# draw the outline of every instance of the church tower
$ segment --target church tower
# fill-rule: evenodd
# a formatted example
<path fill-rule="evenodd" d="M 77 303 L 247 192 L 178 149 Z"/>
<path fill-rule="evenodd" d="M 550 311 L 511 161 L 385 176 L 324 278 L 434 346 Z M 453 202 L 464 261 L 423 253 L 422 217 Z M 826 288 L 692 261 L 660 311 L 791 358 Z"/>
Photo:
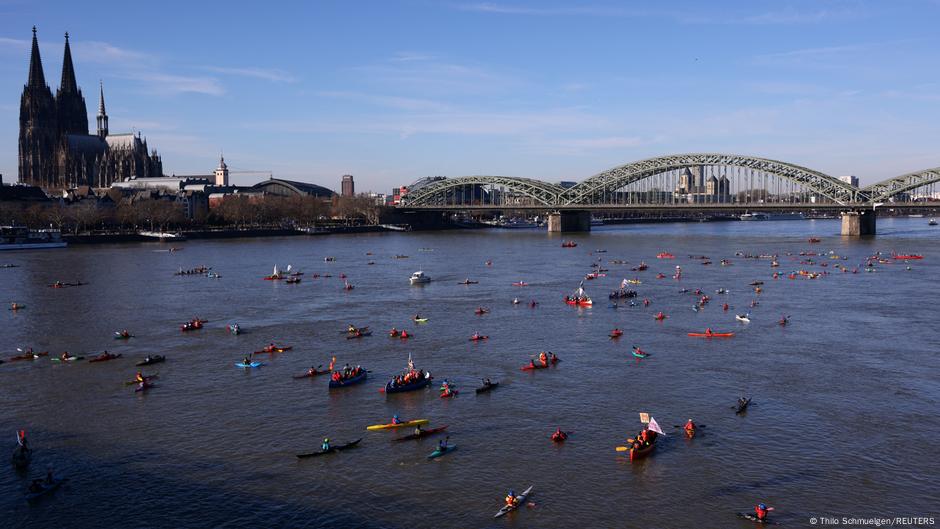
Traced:
<path fill-rule="evenodd" d="M 104 140 L 108 135 L 108 117 L 105 110 L 105 102 L 103 92 L 103 81 L 100 84 L 100 94 L 97 118 L 97 135 Z"/>
<path fill-rule="evenodd" d="M 18 175 L 19 181 L 26 184 L 44 187 L 52 187 L 56 182 L 56 165 L 55 154 L 57 123 L 55 102 L 50 89 L 45 80 L 38 43 L 36 26 L 33 31 L 28 80 L 21 96 L 20 121 L 18 152 Z"/>
<path fill-rule="evenodd" d="M 89 135 L 87 109 L 83 95 L 77 84 L 70 49 L 68 32 L 66 33 L 61 82 L 56 94 L 56 106 L 60 136 L 71 134 Z"/>
<path fill-rule="evenodd" d="M 219 166 L 215 169 L 214 173 L 215 179 L 215 185 L 225 187 L 229 186 L 229 171 L 225 162 L 224 161 L 224 155 L 220 155 L 220 159 Z"/>

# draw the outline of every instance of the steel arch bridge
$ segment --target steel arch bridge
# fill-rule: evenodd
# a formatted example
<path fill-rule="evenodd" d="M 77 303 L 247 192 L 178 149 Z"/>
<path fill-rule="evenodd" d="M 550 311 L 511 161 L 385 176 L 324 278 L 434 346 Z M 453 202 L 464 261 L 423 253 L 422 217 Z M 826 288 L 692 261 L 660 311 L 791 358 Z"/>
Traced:
<path fill-rule="evenodd" d="M 860 189 L 824 173 L 791 163 L 748 155 L 713 153 L 688 153 L 655 157 L 618 166 L 597 174 L 567 189 L 555 184 L 533 179 L 504 176 L 467 176 L 437 180 L 402 197 L 400 207 L 418 209 L 458 208 L 472 204 L 461 203 L 457 196 L 466 197 L 468 189 L 473 197 L 473 186 L 489 186 L 507 189 L 513 196 L 527 198 L 527 203 L 486 203 L 485 199 L 471 206 L 478 208 L 511 208 L 519 205 L 531 209 L 591 209 L 611 206 L 610 196 L 625 188 L 652 179 L 658 175 L 698 167 L 712 167 L 735 168 L 759 174 L 770 175 L 808 192 L 834 207 L 857 208 L 870 207 L 912 190 L 940 182 L 940 167 L 915 172 L 889 179 Z M 736 202 L 724 206 L 751 207 L 772 205 L 761 202 Z M 672 206 L 693 207 L 705 205 L 673 202 Z M 795 207 L 811 207 L 818 202 L 804 202 L 800 204 L 789 204 Z M 669 203 L 659 204 L 668 207 Z"/>

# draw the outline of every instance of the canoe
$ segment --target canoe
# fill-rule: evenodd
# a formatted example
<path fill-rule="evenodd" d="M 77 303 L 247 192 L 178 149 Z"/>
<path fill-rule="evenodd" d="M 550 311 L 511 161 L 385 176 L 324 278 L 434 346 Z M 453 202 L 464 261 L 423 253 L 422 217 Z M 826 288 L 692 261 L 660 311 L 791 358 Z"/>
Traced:
<path fill-rule="evenodd" d="M 738 403 L 735 407 L 735 413 L 737 414 L 741 414 L 745 412 L 749 404 L 752 399 L 748 398 L 743 404 Z"/>
<path fill-rule="evenodd" d="M 357 440 L 340 445 L 336 446 L 331 446 L 329 450 L 322 450 L 310 453 L 302 454 L 297 454 L 296 457 L 301 459 L 306 458 L 319 456 L 332 453 L 341 451 L 347 449 L 356 447 L 362 438 L 357 439 Z"/>
<path fill-rule="evenodd" d="M 629 452 L 629 456 L 631 461 L 644 458 L 650 455 L 654 450 L 657 443 L 658 437 L 651 442 L 649 446 L 643 447 L 638 449 L 630 448 Z"/>
<path fill-rule="evenodd" d="M 242 363 L 234 363 L 235 367 L 244 368 L 244 369 L 251 368 L 255 368 L 259 367 L 263 365 L 262 362 L 253 361 L 248 364 Z"/>
<path fill-rule="evenodd" d="M 492 383 L 484 385 L 476 389 L 476 394 L 486 393 L 494 389 L 499 386 L 499 382 L 492 382 Z"/>
<path fill-rule="evenodd" d="M 145 359 L 135 364 L 137 366 L 143 366 L 155 364 L 164 362 L 166 360 L 165 356 L 160 355 L 156 355 L 149 358 L 149 360 Z"/>
<path fill-rule="evenodd" d="M 354 339 L 372 335 L 372 331 L 368 331 L 364 332 L 360 332 L 359 334 L 351 334 L 345 337 L 348 339 Z"/>
<path fill-rule="evenodd" d="M 97 356 L 88 360 L 90 363 L 97 362 L 101 362 L 108 361 L 122 357 L 122 354 L 112 354 Z"/>
<path fill-rule="evenodd" d="M 350 378 L 338 381 L 330 380 L 329 385 L 329 389 L 345 387 L 358 384 L 367 381 L 367 371 L 363 369 L 361 373 L 357 376 Z"/>
<path fill-rule="evenodd" d="M 59 488 L 68 478 L 54 478 L 52 483 L 48 484 L 44 482 L 42 484 L 42 490 L 37 492 L 26 492 L 25 497 L 27 501 L 32 501 L 52 492 Z"/>
<path fill-rule="evenodd" d="M 413 433 L 400 438 L 393 439 L 393 441 L 403 441 L 414 440 L 433 435 L 439 433 L 443 432 L 448 426 L 448 425 L 437 427 L 437 428 L 422 430 L 420 434 Z"/>
<path fill-rule="evenodd" d="M 531 493 L 533 487 L 531 486 L 524 491 L 520 494 L 516 496 L 518 501 L 512 506 L 504 505 L 494 516 L 494 518 L 498 518 L 503 516 L 509 513 L 514 511 L 524 504 L 527 498 Z"/>
<path fill-rule="evenodd" d="M 434 459 L 440 457 L 449 453 L 457 449 L 457 445 L 448 445 L 442 450 L 439 448 L 435 449 L 432 453 L 428 455 L 428 459 Z"/>
<path fill-rule="evenodd" d="M 729 332 L 727 333 L 710 333 L 712 334 L 704 333 L 688 333 L 688 337 L 697 337 L 712 338 L 714 337 L 719 338 L 732 337 L 736 334 L 733 332 Z"/>
<path fill-rule="evenodd" d="M 396 429 L 406 427 L 413 427 L 419 425 L 424 425 L 429 423 L 429 419 L 418 419 L 416 420 L 406 421 L 396 424 L 380 424 L 368 426 L 366 430 L 375 431 L 390 429 Z"/>
<path fill-rule="evenodd" d="M 386 394 L 398 393 L 414 391 L 422 389 L 428 386 L 433 378 L 425 376 L 422 380 L 410 384 L 399 386 L 393 386 L 393 381 L 389 381 L 386 385 L 385 390 Z"/>

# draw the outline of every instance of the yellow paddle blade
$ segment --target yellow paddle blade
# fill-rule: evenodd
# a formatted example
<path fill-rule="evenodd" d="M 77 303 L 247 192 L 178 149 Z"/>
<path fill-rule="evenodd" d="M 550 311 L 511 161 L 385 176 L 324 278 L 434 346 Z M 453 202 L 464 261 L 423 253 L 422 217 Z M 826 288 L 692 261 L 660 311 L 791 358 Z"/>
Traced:
<path fill-rule="evenodd" d="M 630 448 L 626 446 L 618 446 L 614 449 L 618 452 L 626 452 L 630 450 Z"/>

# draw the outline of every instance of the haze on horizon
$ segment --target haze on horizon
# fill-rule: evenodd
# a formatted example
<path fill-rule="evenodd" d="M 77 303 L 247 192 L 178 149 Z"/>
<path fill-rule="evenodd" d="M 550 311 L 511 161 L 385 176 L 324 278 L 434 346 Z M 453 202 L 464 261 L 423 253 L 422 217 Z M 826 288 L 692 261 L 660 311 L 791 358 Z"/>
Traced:
<path fill-rule="evenodd" d="M 54 92 L 60 81 L 64 32 L 69 31 L 77 76 L 93 124 L 100 78 L 104 84 L 112 133 L 139 130 L 162 155 L 166 174 L 208 174 L 223 150 L 232 170 L 271 170 L 275 176 L 338 188 L 341 174 L 354 174 L 358 190 L 386 191 L 424 176 L 484 174 L 530 177 L 551 181 L 580 180 L 615 165 L 663 154 L 714 151 L 757 155 L 799 164 L 834 175 L 856 174 L 864 185 L 910 171 L 940 166 L 936 123 L 940 122 L 940 70 L 937 66 L 939 1 L 820 0 L 723 2 L 719 5 L 683 0 L 659 8 L 644 2 L 433 1 L 296 3 L 253 10 L 233 4 L 166 1 L 160 4 L 47 2 L 0 0 L 0 170 L 6 182 L 16 181 L 19 98 L 27 77 L 31 26 L 37 25 L 46 78 Z M 233 183 L 251 184 L 263 176 L 234 174 Z"/>

